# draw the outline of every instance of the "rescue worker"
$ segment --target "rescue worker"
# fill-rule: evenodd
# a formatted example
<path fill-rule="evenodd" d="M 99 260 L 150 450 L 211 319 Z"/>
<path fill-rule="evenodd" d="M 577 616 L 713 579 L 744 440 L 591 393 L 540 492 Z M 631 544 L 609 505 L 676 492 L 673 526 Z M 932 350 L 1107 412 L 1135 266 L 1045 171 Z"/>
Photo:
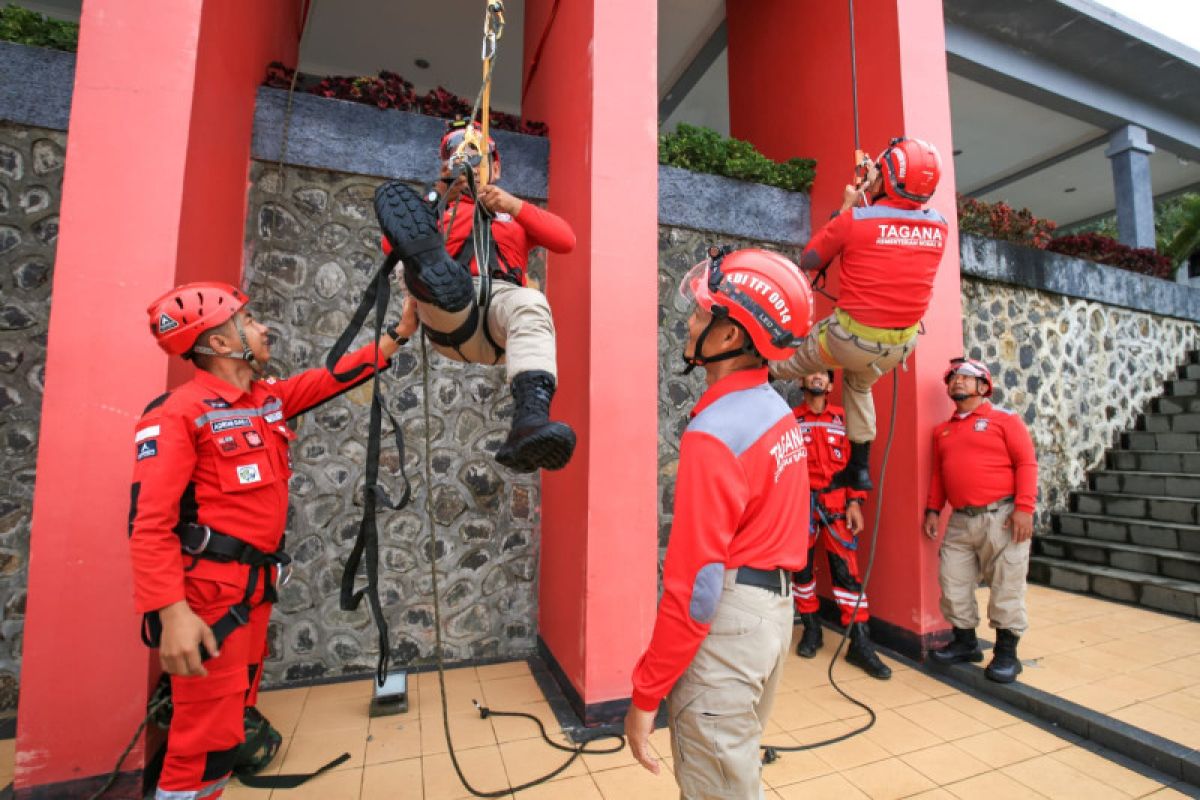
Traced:
<path fill-rule="evenodd" d="M 945 373 L 946 390 L 956 407 L 952 417 L 935 428 L 933 435 L 933 469 L 923 527 L 925 535 L 936 541 L 941 510 L 948 501 L 953 508 L 940 551 L 941 612 L 954 628 L 952 642 L 930 654 L 938 663 L 979 662 L 983 657 L 974 632 L 979 620 L 975 591 L 981 576 L 990 589 L 987 619 L 996 632 L 993 657 L 984 674 L 993 681 L 1010 684 L 1023 669 L 1016 652 L 1019 639 L 1027 628 L 1025 593 L 1037 489 L 1038 468 L 1033 443 L 1021 417 L 987 402 L 992 393 L 992 374 L 986 365 L 974 359 L 955 358 Z"/>
<path fill-rule="evenodd" d="M 805 402 L 792 410 L 803 435 L 808 458 L 810 501 L 807 561 L 803 570 L 793 574 L 792 592 L 803 630 L 795 652 L 803 658 L 813 658 L 824 643 L 818 615 L 819 603 L 813 571 L 813 560 L 818 539 L 823 543 L 829 563 L 833 595 L 844 627 L 849 627 L 850 644 L 845 657 L 847 662 L 861 668 L 874 679 L 887 680 L 893 672 L 878 656 L 870 639 L 868 602 L 862 588 L 857 556 L 859 535 L 864 527 L 862 508 L 867 493 L 845 488 L 836 489 L 829 486 L 832 475 L 844 466 L 848 457 L 844 410 L 828 401 L 834 378 L 833 370 L 813 372 L 802 379 Z"/>
<path fill-rule="evenodd" d="M 805 518 L 808 483 L 803 438 L 787 404 L 767 383 L 766 359 L 786 358 L 811 324 L 812 304 L 809 286 L 792 262 L 775 253 L 748 248 L 727 254 L 716 248 L 682 280 L 680 291 L 693 306 L 684 357 L 689 369 L 703 366 L 708 387 L 691 412 L 691 420 L 682 437 L 675 488 L 674 520 L 663 571 L 663 592 L 651 641 L 633 671 L 632 702 L 624 724 L 632 755 L 655 775 L 661 769 L 647 742 L 659 703 L 666 697 L 676 780 L 683 798 L 762 798 L 759 744 L 790 647 L 792 624 L 789 596 L 790 572 L 804 567 L 806 552 Z"/>
<path fill-rule="evenodd" d="M 515 405 L 511 431 L 495 456 L 498 462 L 518 472 L 563 468 L 568 463 L 576 443 L 574 431 L 567 424 L 549 420 L 549 407 L 557 387 L 556 340 L 550 306 L 539 290 L 527 286 L 526 266 L 529 250 L 540 245 L 555 253 L 570 253 L 576 237 L 564 219 L 531 203 L 525 203 L 491 182 L 478 185 L 477 196 L 472 197 L 458 161 L 465 157 L 477 180 L 482 156 L 474 146 L 466 143 L 467 126 L 455 126 L 442 139 L 439 152 L 442 165 L 432 196 L 444 195 L 447 202 L 440 229 L 448 231 L 444 245 L 434 207 L 421 199 L 415 189 L 396 181 L 383 184 L 376 193 L 375 208 L 388 251 L 394 248 L 404 259 L 404 275 L 410 293 L 418 301 L 418 314 L 428 339 L 442 356 L 470 363 L 495 364 L 504 361 Z M 481 310 L 477 301 L 479 290 L 479 254 L 475 252 L 476 242 L 486 233 L 476 230 L 475 206 L 478 202 L 494 217 L 490 227 L 493 244 L 487 256 L 492 279 L 489 305 Z M 489 137 L 487 147 L 493 181 L 501 176 L 500 153 Z"/>
<path fill-rule="evenodd" d="M 805 271 L 823 270 L 840 254 L 840 292 L 832 315 L 815 327 L 788 362 L 771 366 L 776 378 L 795 379 L 819 370 L 840 367 L 844 375 L 843 392 L 850 449 L 848 464 L 834 476 L 830 486 L 867 491 L 873 488 L 869 472 L 869 451 L 876 434 L 875 412 L 871 389 L 878 379 L 904 361 L 916 346 L 919 326 L 931 300 L 934 279 L 946 244 L 947 222 L 936 210 L 922 207 L 931 198 L 940 177 L 941 163 L 936 147 L 919 139 L 897 138 L 883 151 L 859 186 L 847 186 L 841 211 L 815 234 L 801 257 L 800 267 Z"/>
<path fill-rule="evenodd" d="M 222 794 L 244 735 L 244 717 L 255 704 L 266 648 L 267 624 L 277 585 L 288 576 L 290 557 L 282 550 L 292 463 L 288 445 L 296 438 L 287 421 L 361 382 L 383 366 L 416 327 L 415 307 L 407 307 L 403 320 L 376 344 L 370 344 L 341 359 L 339 370 L 362 369 L 357 381 L 341 384 L 324 369 L 312 369 L 287 379 L 264 377 L 270 351 L 267 328 L 251 316 L 244 292 L 222 283 L 192 283 L 172 289 L 148 306 L 150 330 L 165 353 L 195 362 L 195 377 L 149 403 L 135 427 L 130 519 L 130 543 L 136 608 L 145 615 L 143 638 L 157 648 L 161 666 L 170 676 L 173 710 L 165 756 L 156 796 L 160 800 L 216 799 Z"/>

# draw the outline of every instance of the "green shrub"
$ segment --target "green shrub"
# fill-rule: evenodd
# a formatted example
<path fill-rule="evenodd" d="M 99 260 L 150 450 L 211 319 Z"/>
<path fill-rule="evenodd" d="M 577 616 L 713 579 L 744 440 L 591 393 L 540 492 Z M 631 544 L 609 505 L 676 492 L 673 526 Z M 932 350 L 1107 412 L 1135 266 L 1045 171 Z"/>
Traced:
<path fill-rule="evenodd" d="M 78 31 L 79 27 L 78 23 L 53 20 L 39 13 L 9 4 L 0 10 L 0 40 L 73 52 L 77 50 Z"/>
<path fill-rule="evenodd" d="M 710 129 L 680 123 L 675 132 L 659 135 L 659 163 L 702 173 L 715 174 L 744 181 L 764 184 L 796 192 L 809 190 L 814 179 L 816 162 L 811 159 L 793 158 L 781 163 L 767 158 L 748 142 L 725 137 Z"/>

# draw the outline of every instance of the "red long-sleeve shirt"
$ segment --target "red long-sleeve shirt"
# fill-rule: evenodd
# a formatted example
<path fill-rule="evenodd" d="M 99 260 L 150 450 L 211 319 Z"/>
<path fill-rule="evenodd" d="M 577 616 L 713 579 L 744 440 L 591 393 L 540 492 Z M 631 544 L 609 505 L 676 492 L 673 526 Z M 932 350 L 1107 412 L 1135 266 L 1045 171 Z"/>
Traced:
<path fill-rule="evenodd" d="M 237 538 L 267 553 L 277 550 L 284 532 L 288 505 L 288 480 L 293 471 L 288 445 L 296 437 L 285 421 L 366 380 L 373 372 L 368 368 L 352 383 L 340 383 L 326 370 L 318 367 L 286 379 L 253 380 L 248 393 L 200 369 L 192 380 L 151 402 L 136 425 L 134 435 L 135 463 L 130 508 L 130 547 L 133 567 L 135 602 L 139 612 L 150 612 L 184 599 L 184 565 L 176 525 L 190 521 Z M 196 577 L 244 583 L 249 566 L 200 559 L 188 572 Z M 338 364 L 338 372 L 373 363 L 374 343 L 345 356 Z M 386 359 L 378 358 L 378 367 L 386 366 Z"/>
<path fill-rule="evenodd" d="M 878 328 L 906 328 L 918 323 L 924 315 L 931 300 L 934 278 L 944 251 L 948 229 L 946 221 L 936 210 L 919 208 L 918 204 L 884 198 L 873 206 L 859 207 L 843 212 L 825 224 L 813 237 L 804 254 L 815 253 L 823 266 L 841 254 L 840 287 L 837 305 L 859 323 Z"/>
<path fill-rule="evenodd" d="M 641 709 L 653 711 L 685 671 L 708 632 L 721 593 L 725 569 L 740 567 L 802 569 L 807 560 L 808 481 L 803 438 L 787 405 L 767 383 L 766 368 L 737 371 L 709 387 L 691 413 L 692 420 L 683 434 L 675 486 L 674 520 L 664 566 L 663 592 L 650 644 L 633 672 L 633 703 Z"/>
<path fill-rule="evenodd" d="M 985 506 L 1008 496 L 1015 497 L 1015 509 L 1032 513 L 1036 505 L 1038 469 L 1033 443 L 1024 423 L 1018 415 L 984 401 L 974 410 L 964 415 L 956 414 L 935 428 L 933 434 L 933 467 L 927 505 L 929 510 L 940 511 L 948 500 L 952 507 Z"/>
<path fill-rule="evenodd" d="M 849 442 L 846 437 L 844 408 L 828 403 L 821 413 L 815 413 L 804 403 L 792 409 L 803 435 L 807 452 L 809 482 L 811 490 L 820 490 L 828 487 L 833 475 L 846 466 L 849 458 Z M 866 492 L 849 489 L 839 489 L 822 493 L 821 502 L 827 510 L 836 513 L 842 511 L 849 499 L 865 500 Z"/>
<path fill-rule="evenodd" d="M 515 217 L 504 213 L 497 214 L 492 225 L 494 239 L 504 263 L 511 269 L 519 270 L 520 283 L 525 286 L 528 251 L 535 247 L 542 246 L 555 253 L 567 253 L 574 249 L 576 237 L 569 224 L 560 217 L 529 202 L 523 202 L 520 210 Z M 447 251 L 456 257 L 470 234 L 474 212 L 474 201 L 464 195 L 457 203 L 450 203 L 443 219 L 443 227 L 450 226 L 446 242 Z M 477 261 L 473 257 L 470 266 L 472 276 L 478 274 Z M 493 264 L 494 269 L 502 266 Z"/>

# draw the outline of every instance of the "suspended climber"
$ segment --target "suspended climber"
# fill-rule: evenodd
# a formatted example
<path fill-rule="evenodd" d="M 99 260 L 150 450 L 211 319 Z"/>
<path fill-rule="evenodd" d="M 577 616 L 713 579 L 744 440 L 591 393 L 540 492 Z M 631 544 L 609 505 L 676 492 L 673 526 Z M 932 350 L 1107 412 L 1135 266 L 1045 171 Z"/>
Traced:
<path fill-rule="evenodd" d="M 936 189 L 941 174 L 941 158 L 933 145 L 919 139 L 895 138 L 867 169 L 862 181 L 846 187 L 840 211 L 815 234 L 801 256 L 800 268 L 805 271 L 825 270 L 840 255 L 840 290 L 834 311 L 805 338 L 791 359 L 771 364 L 774 377 L 793 380 L 831 367 L 843 369 L 845 422 L 850 448 L 847 465 L 832 477 L 830 487 L 870 491 L 873 487 L 869 472 L 869 451 L 876 434 L 875 411 L 871 388 L 878 379 L 903 362 L 916 347 L 920 323 L 931 302 L 934 279 L 946 245 L 947 222 L 936 210 L 924 207 Z"/>
<path fill-rule="evenodd" d="M 830 486 L 831 476 L 845 466 L 848 456 L 844 409 L 828 401 L 834 378 L 832 369 L 806 375 L 801 383 L 806 401 L 792 410 L 804 437 L 809 476 L 810 502 L 807 563 L 803 570 L 793 574 L 792 589 L 796 612 L 800 616 L 803 630 L 795 652 L 801 657 L 813 659 L 823 644 L 822 628 L 818 616 L 819 606 L 813 569 L 813 560 L 819 539 L 827 554 L 834 599 L 839 610 L 842 626 L 848 627 L 850 644 L 845 659 L 876 679 L 887 680 L 893 672 L 878 656 L 870 639 L 868 602 L 862 586 L 862 575 L 857 558 L 860 534 L 864 528 L 862 506 L 867 492 Z"/>
<path fill-rule="evenodd" d="M 150 331 L 166 354 L 192 361 L 197 370 L 193 379 L 149 403 L 134 431 L 135 458 L 129 519 L 135 605 L 144 614 L 143 640 L 158 651 L 161 666 L 170 676 L 172 712 L 166 752 L 156 796 L 161 800 L 218 799 L 234 768 L 262 769 L 279 748 L 280 736 L 254 708 L 267 647 L 267 624 L 278 586 L 288 579 L 291 558 L 282 550 L 292 463 L 288 445 L 297 437 L 286 422 L 365 380 L 384 366 L 417 325 L 412 311 L 384 337 L 345 356 L 337 366 L 344 371 L 360 368 L 357 378 L 341 383 L 322 367 L 283 380 L 264 375 L 270 352 L 267 328 L 249 313 L 247 295 L 225 283 L 192 283 L 172 289 L 148 306 Z"/>
<path fill-rule="evenodd" d="M 549 420 L 549 408 L 557 386 L 556 343 L 552 313 L 543 293 L 527 285 L 528 252 L 538 245 L 561 255 L 575 248 L 575 235 L 568 223 L 557 215 L 515 197 L 492 182 L 501 176 L 501 154 L 490 136 L 486 140 L 486 168 L 479 125 L 457 123 L 444 135 L 439 148 L 440 176 L 431 193 L 446 205 L 439 221 L 435 207 L 412 188 L 396 180 L 385 184 L 376 192 L 375 209 L 384 237 L 384 251 L 396 250 L 403 262 L 405 282 L 427 339 L 440 354 L 457 361 L 489 365 L 504 362 L 515 405 L 511 431 L 495 456 L 498 462 L 518 472 L 564 468 L 574 451 L 576 435 L 566 423 Z M 480 288 L 484 279 L 491 285 L 481 308 Z M 480 263 L 486 266 L 487 275 L 480 275 Z"/>

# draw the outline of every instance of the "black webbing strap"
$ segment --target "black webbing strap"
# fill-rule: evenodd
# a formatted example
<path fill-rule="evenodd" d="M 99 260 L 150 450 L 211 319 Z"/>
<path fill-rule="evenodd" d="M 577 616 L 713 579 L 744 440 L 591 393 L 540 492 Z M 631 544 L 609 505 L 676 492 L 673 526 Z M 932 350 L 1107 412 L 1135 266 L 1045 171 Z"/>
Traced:
<path fill-rule="evenodd" d="M 320 775 L 348 761 L 351 757 L 351 753 L 345 752 L 339 756 L 311 773 L 289 774 L 262 776 L 252 774 L 236 773 L 237 780 L 249 788 L 276 789 L 290 789 L 295 788 Z"/>
<path fill-rule="evenodd" d="M 405 450 L 401 426 L 383 403 L 380 390 L 379 370 L 374 371 L 363 489 L 363 513 L 353 547 L 347 559 L 341 578 L 339 601 L 340 609 L 348 611 L 357 610 L 365 596 L 377 629 L 379 651 L 376 674 L 377 683 L 382 687 L 388 671 L 390 656 L 388 628 L 379 595 L 379 542 L 377 522 L 378 503 L 394 511 L 404 508 L 411 499 L 411 487 L 404 470 Z M 369 313 L 374 310 L 374 341 L 378 342 L 383 333 L 383 323 L 391 295 L 390 274 L 401 259 L 395 250 L 385 258 L 381 267 L 372 278 L 350 322 L 326 357 L 326 368 L 338 381 L 352 382 L 369 366 L 363 364 L 339 374 L 336 366 L 364 324 Z M 398 452 L 403 492 L 398 502 L 393 504 L 378 483 L 379 457 L 384 413 L 391 423 Z M 366 583 L 362 588 L 354 589 L 360 567 L 366 572 Z"/>
<path fill-rule="evenodd" d="M 480 321 L 480 313 L 478 304 L 473 302 L 470 308 L 470 312 L 463 324 L 453 331 L 446 333 L 433 330 L 427 327 L 423 328 L 425 337 L 436 345 L 454 349 L 458 351 L 459 346 L 471 339 Z"/>

